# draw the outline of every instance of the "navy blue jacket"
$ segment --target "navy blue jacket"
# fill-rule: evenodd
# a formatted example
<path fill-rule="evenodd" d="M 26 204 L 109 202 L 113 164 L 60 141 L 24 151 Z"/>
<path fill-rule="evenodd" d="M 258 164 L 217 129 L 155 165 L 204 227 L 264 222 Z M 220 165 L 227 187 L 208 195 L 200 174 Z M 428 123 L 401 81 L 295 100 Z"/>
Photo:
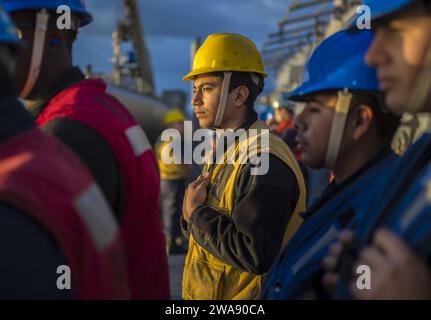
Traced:
<path fill-rule="evenodd" d="M 361 207 L 368 201 L 375 196 L 376 191 L 383 187 L 394 173 L 394 168 L 400 159 L 387 148 L 372 159 L 361 169 L 345 181 L 337 185 L 332 184 L 321 197 L 303 215 L 305 221 L 295 235 L 285 247 L 267 277 L 262 292 L 262 297 L 268 299 L 300 299 L 311 290 L 320 298 L 326 298 L 325 292 L 321 286 L 321 278 L 322 272 L 321 263 L 322 259 L 327 253 L 329 246 L 336 241 L 339 231 L 344 228 L 349 228 L 354 230 L 363 218 L 362 215 L 363 211 L 356 209 Z"/>

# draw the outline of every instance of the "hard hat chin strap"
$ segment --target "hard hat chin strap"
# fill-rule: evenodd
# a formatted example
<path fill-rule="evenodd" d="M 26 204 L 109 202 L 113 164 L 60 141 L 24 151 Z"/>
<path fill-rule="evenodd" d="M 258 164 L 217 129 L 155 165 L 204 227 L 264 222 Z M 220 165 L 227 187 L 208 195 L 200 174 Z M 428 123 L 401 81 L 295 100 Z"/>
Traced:
<path fill-rule="evenodd" d="M 325 167 L 330 169 L 334 169 L 337 161 L 344 133 L 345 126 L 353 95 L 346 89 L 343 91 L 338 91 L 338 97 L 331 129 L 328 145 L 325 162 Z"/>
<path fill-rule="evenodd" d="M 27 79 L 25 85 L 20 94 L 21 98 L 25 99 L 29 96 L 33 89 L 36 83 L 39 76 L 42 62 L 43 58 L 43 53 L 46 36 L 47 27 L 48 27 L 49 14 L 46 9 L 42 9 L 41 11 L 36 14 L 36 21 L 34 38 L 33 43 L 33 47 L 30 67 L 28 72 Z"/>
<path fill-rule="evenodd" d="M 217 129 L 220 128 L 221 123 L 222 123 L 226 107 L 229 90 L 231 79 L 232 73 L 230 72 L 224 72 L 224 75 L 222 87 L 220 96 L 220 100 L 218 108 L 216 117 L 213 125 L 213 129 Z"/>
<path fill-rule="evenodd" d="M 424 112 L 427 107 L 427 102 L 430 103 L 429 98 L 431 91 L 431 40 L 424 58 L 423 65 L 416 79 L 415 83 L 405 110 L 405 112 L 416 113 Z"/>

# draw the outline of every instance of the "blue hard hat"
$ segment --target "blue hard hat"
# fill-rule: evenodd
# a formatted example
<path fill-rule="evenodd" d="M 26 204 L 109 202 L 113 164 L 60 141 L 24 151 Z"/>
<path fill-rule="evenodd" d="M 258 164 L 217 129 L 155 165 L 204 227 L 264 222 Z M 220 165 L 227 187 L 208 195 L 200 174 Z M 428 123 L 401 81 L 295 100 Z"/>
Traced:
<path fill-rule="evenodd" d="M 274 117 L 274 114 L 272 108 L 266 107 L 264 109 L 259 112 L 259 119 L 263 121 L 265 121 Z"/>
<path fill-rule="evenodd" d="M 419 0 L 363 0 L 363 4 L 369 7 L 371 11 L 371 16 L 372 20 L 376 19 L 381 17 L 398 11 L 418 1 Z"/>
<path fill-rule="evenodd" d="M 288 99 L 296 101 L 304 101 L 307 95 L 323 91 L 332 90 L 366 91 L 372 93 L 379 93 L 379 87 L 376 73 L 376 69 L 367 66 L 364 60 L 364 56 L 373 38 L 373 32 L 368 30 L 353 32 L 344 30 L 334 34 L 325 40 L 315 49 L 307 63 L 305 69 L 303 83 L 293 91 L 288 94 Z"/>
<path fill-rule="evenodd" d="M 20 41 L 19 40 L 18 34 L 17 30 L 9 17 L 5 11 L 0 6 L 0 43 L 7 43 L 13 45 L 18 45 Z"/>
<path fill-rule="evenodd" d="M 59 6 L 67 5 L 70 8 L 71 12 L 79 16 L 80 20 L 80 27 L 84 26 L 88 24 L 93 20 L 92 16 L 87 9 L 84 0 L 0 0 L 0 4 L 9 13 L 22 10 L 37 10 L 46 9 L 56 11 Z"/>
<path fill-rule="evenodd" d="M 369 7 L 372 21 L 390 14 L 395 13 L 413 4 L 419 0 L 389 0 L 391 1 L 385 0 L 363 0 L 361 5 L 365 5 Z M 350 28 L 355 28 L 358 18 L 362 17 L 362 13 L 359 13 L 352 21 Z"/>

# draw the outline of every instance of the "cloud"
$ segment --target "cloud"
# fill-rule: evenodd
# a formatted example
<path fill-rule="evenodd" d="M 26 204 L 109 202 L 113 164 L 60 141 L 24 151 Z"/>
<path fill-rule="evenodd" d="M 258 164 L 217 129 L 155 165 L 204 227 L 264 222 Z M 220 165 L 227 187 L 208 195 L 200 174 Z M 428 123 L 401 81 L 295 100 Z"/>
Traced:
<path fill-rule="evenodd" d="M 234 32 L 244 34 L 254 41 L 258 46 L 262 45 L 267 35 L 275 31 L 277 26 L 277 21 L 281 19 L 287 8 L 288 2 L 280 0 L 220 0 L 216 1 L 200 0 L 148 0 L 139 2 L 139 8 L 150 56 L 158 93 L 171 88 L 180 88 L 188 90 L 189 84 L 181 81 L 181 77 L 187 72 L 190 66 L 189 52 L 192 41 L 198 36 L 204 39 L 207 35 L 217 32 Z M 87 27 L 83 28 L 75 49 L 75 59 L 79 66 L 89 62 L 94 66 L 94 70 L 107 71 L 111 68 L 109 61 L 112 55 L 111 38 L 112 33 L 122 16 L 122 0 L 87 0 L 87 4 L 94 17 L 94 22 Z"/>
<path fill-rule="evenodd" d="M 220 0 L 216 1 L 200 0 L 153 0 L 151 1 L 138 1 L 140 11 L 146 34 L 150 36 L 194 38 L 196 36 L 204 36 L 211 33 L 227 31 L 247 33 L 259 39 L 264 38 L 270 29 L 275 29 L 276 23 L 281 17 L 287 6 L 286 1 L 274 0 Z M 83 32 L 90 34 L 107 36 L 121 17 L 122 7 L 120 0 L 89 0 L 88 5 L 94 16 L 94 23 Z"/>

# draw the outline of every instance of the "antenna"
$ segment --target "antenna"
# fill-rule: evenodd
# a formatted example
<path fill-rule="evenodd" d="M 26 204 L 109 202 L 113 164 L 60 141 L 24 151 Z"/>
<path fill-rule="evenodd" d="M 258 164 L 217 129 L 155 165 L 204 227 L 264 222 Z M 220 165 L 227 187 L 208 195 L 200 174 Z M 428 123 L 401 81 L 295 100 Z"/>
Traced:
<path fill-rule="evenodd" d="M 149 53 L 146 46 L 144 33 L 139 13 L 140 13 L 137 0 L 123 0 L 124 18 L 119 23 L 116 30 L 112 33 L 114 51 L 113 64 L 114 64 L 113 77 L 114 85 L 121 86 L 124 80 L 123 75 L 125 74 L 129 75 L 136 80 L 136 90 L 140 93 L 147 95 L 153 95 L 155 90 Z M 121 50 L 121 43 L 131 41 L 133 49 L 128 55 L 122 57 Z"/>

